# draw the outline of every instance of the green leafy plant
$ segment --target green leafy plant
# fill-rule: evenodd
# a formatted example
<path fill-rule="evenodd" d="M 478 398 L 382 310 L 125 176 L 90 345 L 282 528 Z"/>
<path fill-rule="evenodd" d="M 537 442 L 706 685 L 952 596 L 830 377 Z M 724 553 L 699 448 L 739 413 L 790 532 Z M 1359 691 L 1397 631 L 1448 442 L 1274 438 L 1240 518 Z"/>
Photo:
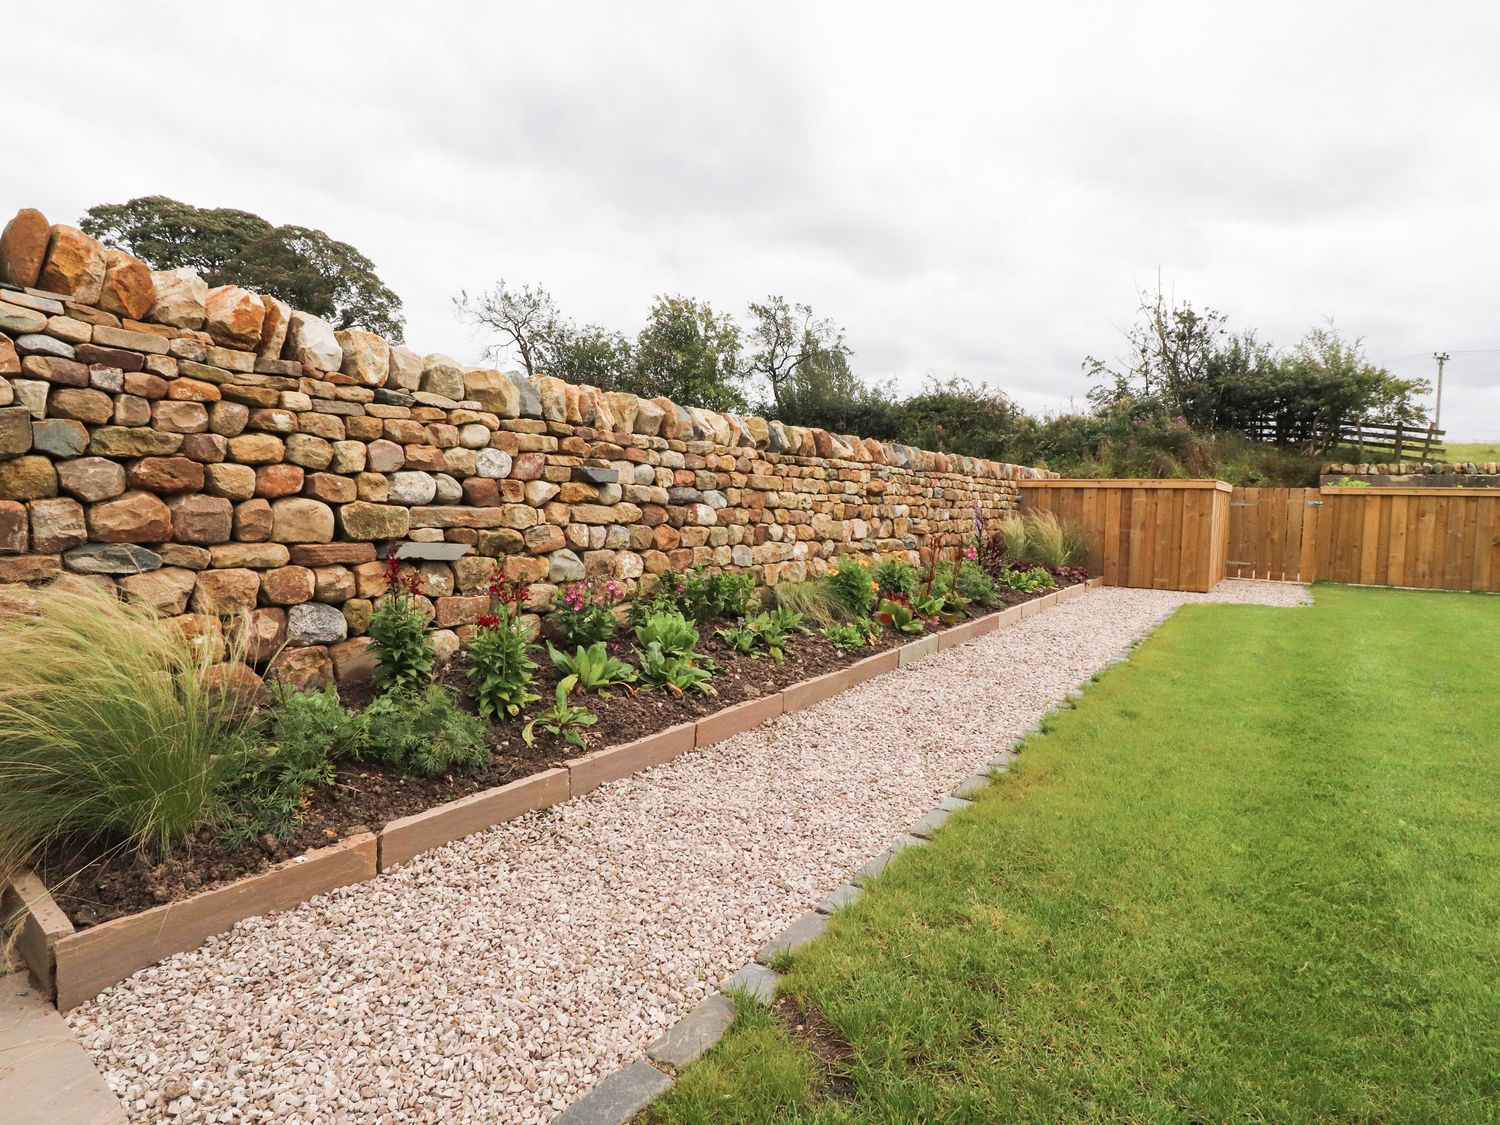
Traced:
<path fill-rule="evenodd" d="M 760 637 L 756 630 L 747 623 L 743 625 L 728 627 L 718 630 L 718 635 L 732 651 L 745 655 L 753 655 L 760 644 Z"/>
<path fill-rule="evenodd" d="M 554 704 L 533 717 L 522 729 L 522 737 L 527 746 L 534 745 L 536 728 L 562 738 L 569 744 L 581 749 L 586 749 L 587 741 L 583 730 L 597 723 L 597 716 L 582 707 L 568 703 L 568 696 L 577 682 L 576 677 L 567 676 L 556 685 Z"/>
<path fill-rule="evenodd" d="M 867 646 L 869 642 L 861 628 L 853 623 L 828 626 L 822 629 L 822 636 L 835 648 L 842 652 L 851 653 Z"/>
<path fill-rule="evenodd" d="M 764 650 L 778 664 L 784 660 L 787 642 L 792 631 L 807 631 L 801 627 L 801 615 L 791 610 L 779 608 L 751 616 L 740 626 L 720 630 L 719 634 L 735 651 L 753 656 Z"/>
<path fill-rule="evenodd" d="M 831 568 L 823 579 L 829 592 L 830 600 L 836 611 L 844 618 L 868 616 L 876 605 L 878 588 L 868 566 L 862 560 L 855 558 L 846 558 L 838 560 L 838 565 Z"/>
<path fill-rule="evenodd" d="M 615 635 L 617 624 L 613 609 L 624 597 L 624 588 L 616 581 L 598 578 L 591 578 L 563 586 L 554 601 L 550 621 L 565 647 L 586 647 L 608 640 Z"/>
<path fill-rule="evenodd" d="M 680 592 L 678 605 L 685 615 L 701 624 L 717 620 L 733 620 L 745 616 L 754 603 L 755 587 L 754 579 L 749 575 L 725 571 L 712 572 L 699 565 L 684 576 L 679 584 Z"/>
<path fill-rule="evenodd" d="M 654 644 L 666 655 L 691 658 L 699 641 L 699 635 L 695 625 L 676 610 L 660 610 L 651 614 L 634 629 L 636 644 L 643 650 Z"/>
<path fill-rule="evenodd" d="M 520 620 L 519 607 L 526 597 L 526 587 L 508 579 L 497 570 L 489 583 L 490 612 L 478 617 L 476 633 L 469 642 L 467 678 L 480 715 L 488 721 L 519 715 L 526 705 L 541 698 L 529 690 L 537 664 L 529 658 L 530 638 Z"/>
<path fill-rule="evenodd" d="M 883 560 L 873 568 L 872 577 L 882 595 L 901 594 L 909 596 L 915 593 L 919 587 L 919 576 L 915 568 L 907 560 L 893 556 Z"/>
<path fill-rule="evenodd" d="M 485 728 L 477 718 L 459 708 L 451 692 L 435 683 L 421 692 L 391 691 L 378 697 L 365 709 L 366 739 L 355 756 L 383 762 L 411 774 L 430 776 L 458 769 L 474 769 L 489 759 Z"/>
<path fill-rule="evenodd" d="M 269 741 L 248 753 L 228 792 L 233 818 L 227 835 L 233 842 L 243 842 L 266 833 L 285 835 L 300 822 L 310 788 L 334 783 L 336 757 L 359 752 L 366 739 L 364 719 L 342 706 L 332 685 L 318 690 L 300 691 L 282 683 L 273 687 L 274 702 L 269 719 Z"/>
<path fill-rule="evenodd" d="M 1001 576 L 1001 584 L 1012 590 L 1025 593 L 1037 593 L 1051 588 L 1056 585 L 1055 581 L 1047 571 L 1040 567 L 1006 569 Z"/>
<path fill-rule="evenodd" d="M 921 616 L 916 613 L 910 603 L 903 599 L 890 598 L 882 600 L 878 612 L 873 616 L 883 625 L 900 633 L 917 634 L 922 632 L 925 624 Z"/>
<path fill-rule="evenodd" d="M 954 581 L 954 588 L 964 597 L 972 603 L 987 606 L 994 606 L 999 601 L 994 581 L 974 562 L 966 559 L 959 564 Z"/>
<path fill-rule="evenodd" d="M 666 687 L 672 694 L 680 696 L 690 690 L 706 694 L 714 694 L 711 684 L 711 672 L 685 656 L 664 651 L 658 643 L 652 642 L 638 652 L 638 660 L 641 676 L 648 685 Z"/>
<path fill-rule="evenodd" d="M 781 582 L 772 588 L 772 596 L 777 607 L 798 613 L 802 619 L 820 628 L 838 624 L 842 615 L 842 608 L 837 602 L 833 591 L 826 581 L 810 581 Z"/>
<path fill-rule="evenodd" d="M 392 554 L 386 568 L 388 590 L 374 611 L 369 624 L 372 651 L 377 662 L 377 681 L 383 691 L 411 692 L 420 690 L 431 682 L 435 663 L 435 655 L 429 636 L 429 619 L 418 608 L 420 575 L 406 567 Z"/>
<path fill-rule="evenodd" d="M 61 839 L 162 852 L 198 827 L 224 821 L 229 811 L 224 793 L 260 740 L 250 713 L 251 698 L 217 675 L 217 653 L 188 639 L 182 631 L 147 608 L 127 604 L 84 582 L 63 580 L 37 594 L 27 591 L 0 597 L 0 878 L 33 861 L 53 842 Z"/>
<path fill-rule="evenodd" d="M 608 696 L 612 688 L 628 685 L 636 680 L 636 671 L 631 666 L 609 654 L 605 641 L 601 641 L 587 647 L 579 646 L 574 655 L 570 656 L 549 645 L 548 650 L 553 665 L 566 676 L 571 676 L 582 689 Z"/>

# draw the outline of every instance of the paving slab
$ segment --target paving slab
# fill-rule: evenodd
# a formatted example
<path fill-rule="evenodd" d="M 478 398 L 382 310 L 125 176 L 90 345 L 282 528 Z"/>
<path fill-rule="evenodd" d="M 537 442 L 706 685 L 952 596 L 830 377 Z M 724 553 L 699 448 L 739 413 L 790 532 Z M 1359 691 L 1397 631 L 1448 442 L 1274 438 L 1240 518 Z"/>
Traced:
<path fill-rule="evenodd" d="M 723 987 L 726 991 L 733 990 L 741 990 L 764 1005 L 768 1005 L 773 1001 L 775 988 L 781 975 L 761 964 L 751 963 L 740 969 L 724 983 Z"/>
<path fill-rule="evenodd" d="M 768 964 L 779 954 L 792 952 L 820 936 L 826 931 L 828 923 L 827 916 L 813 911 L 796 918 L 785 930 L 763 946 L 756 956 L 756 960 L 763 964 Z"/>
<path fill-rule="evenodd" d="M 718 1043 L 734 1020 L 735 1006 L 731 998 L 722 993 L 714 993 L 706 998 L 647 1048 L 648 1058 L 679 1071 L 690 1064 Z"/>
<path fill-rule="evenodd" d="M 961 797 L 969 797 L 981 791 L 989 786 L 992 780 L 988 773 L 983 772 L 975 774 L 955 788 L 954 795 Z"/>
<path fill-rule="evenodd" d="M 624 1125 L 673 1086 L 673 1079 L 648 1063 L 638 1062 L 614 1073 L 552 1120 L 554 1125 Z"/>
<path fill-rule="evenodd" d="M 939 806 L 925 815 L 913 824 L 908 831 L 910 835 L 930 840 L 936 831 L 952 814 L 952 810 Z"/>
<path fill-rule="evenodd" d="M 857 900 L 863 892 L 860 888 L 852 883 L 845 883 L 832 892 L 819 903 L 817 911 L 824 914 L 831 914 Z"/>
<path fill-rule="evenodd" d="M 24 973 L 0 974 L 0 1122 L 10 1125 L 121 1125 L 128 1119 L 84 1048 L 75 1040 L 64 1019 Z"/>

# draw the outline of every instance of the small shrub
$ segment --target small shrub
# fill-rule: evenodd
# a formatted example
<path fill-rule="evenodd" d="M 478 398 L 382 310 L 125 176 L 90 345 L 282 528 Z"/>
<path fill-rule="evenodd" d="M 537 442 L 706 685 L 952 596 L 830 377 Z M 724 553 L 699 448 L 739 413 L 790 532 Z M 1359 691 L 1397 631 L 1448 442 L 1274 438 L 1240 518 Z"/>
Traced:
<path fill-rule="evenodd" d="M 533 718 L 522 728 L 523 741 L 529 746 L 533 745 L 537 728 L 563 738 L 568 743 L 579 749 L 585 749 L 587 744 L 584 729 L 597 723 L 597 717 L 585 708 L 568 703 L 568 696 L 577 682 L 573 676 L 563 678 L 556 687 L 554 704 Z"/>
<path fill-rule="evenodd" d="M 863 648 L 870 643 L 863 630 L 858 625 L 852 623 L 827 626 L 822 629 L 822 636 L 835 648 L 842 652 L 851 653 Z"/>
<path fill-rule="evenodd" d="M 366 739 L 364 719 L 340 705 L 336 691 L 330 685 L 320 690 L 300 691 L 280 683 L 273 688 L 275 700 L 269 723 L 269 742 L 248 754 L 231 786 L 229 798 L 235 817 L 227 836 L 234 842 L 243 842 L 268 832 L 280 836 L 293 830 L 301 819 L 309 789 L 334 783 L 336 757 L 360 752 Z"/>
<path fill-rule="evenodd" d="M 921 616 L 916 613 L 909 602 L 898 595 L 894 597 L 883 599 L 875 616 L 876 620 L 888 628 L 901 633 L 918 634 L 922 632 L 925 624 Z"/>
<path fill-rule="evenodd" d="M 1007 569 L 1002 575 L 1000 583 L 1010 589 L 1025 593 L 1037 593 L 1054 587 L 1056 583 L 1050 574 L 1041 567 Z"/>
<path fill-rule="evenodd" d="M 435 663 L 435 655 L 428 633 L 428 618 L 419 610 L 416 600 L 420 587 L 420 576 L 393 556 L 388 561 L 386 572 L 389 588 L 372 615 L 369 626 L 373 652 L 378 663 L 377 680 L 383 691 L 412 692 L 420 690 L 431 682 Z"/>
<path fill-rule="evenodd" d="M 830 569 L 824 579 L 832 604 L 843 618 L 867 617 L 875 607 L 878 589 L 867 565 L 860 559 L 847 557 L 838 561 L 838 565 Z"/>
<path fill-rule="evenodd" d="M 919 584 L 919 577 L 915 568 L 904 559 L 892 556 L 885 559 L 875 566 L 871 576 L 882 595 L 899 594 L 909 596 L 917 591 Z"/>
<path fill-rule="evenodd" d="M 994 581 L 981 568 L 977 562 L 966 559 L 960 563 L 956 571 L 954 586 L 958 593 L 972 603 L 987 606 L 996 605 L 999 599 Z"/>
<path fill-rule="evenodd" d="M 798 613 L 801 618 L 820 628 L 837 624 L 840 619 L 841 609 L 828 583 L 816 581 L 779 582 L 771 591 L 777 607 Z"/>
<path fill-rule="evenodd" d="M 220 822 L 227 816 L 226 790 L 259 740 L 242 698 L 215 688 L 209 672 L 213 656 L 151 610 L 126 604 L 90 585 L 65 581 L 52 584 L 36 605 L 0 602 L 0 878 L 33 861 L 52 842 L 65 837 L 160 851 L 202 825 Z"/>
<path fill-rule="evenodd" d="M 641 675 L 648 685 L 666 687 L 672 694 L 680 696 L 690 690 L 706 694 L 713 694 L 710 671 L 684 656 L 665 652 L 658 643 L 652 642 L 638 652 L 638 662 Z"/>
<path fill-rule="evenodd" d="M 651 614 L 634 629 L 636 644 L 643 650 L 655 644 L 665 655 L 692 658 L 699 640 L 699 635 L 695 626 L 680 613 L 674 610 L 661 610 Z"/>
<path fill-rule="evenodd" d="M 565 647 L 588 647 L 608 640 L 615 635 L 617 624 L 613 609 L 624 597 L 624 589 L 617 581 L 593 578 L 564 585 L 554 603 L 551 621 Z"/>
<path fill-rule="evenodd" d="M 572 657 L 549 645 L 548 650 L 553 665 L 567 677 L 572 677 L 580 688 L 607 696 L 612 688 L 631 684 L 636 678 L 636 671 L 625 663 L 609 654 L 605 642 L 601 641 L 587 647 L 579 646 Z"/>
<path fill-rule="evenodd" d="M 470 769 L 483 765 L 488 757 L 485 729 L 478 719 L 459 708 L 450 691 L 435 683 L 421 692 L 394 691 L 381 695 L 363 712 L 368 735 L 357 756 L 380 761 L 414 775 L 430 776 L 461 768 Z"/>
<path fill-rule="evenodd" d="M 717 620 L 735 620 L 746 615 L 754 603 L 755 585 L 752 576 L 730 572 L 709 572 L 698 566 L 687 575 L 682 585 L 683 609 L 688 617 L 701 624 Z"/>

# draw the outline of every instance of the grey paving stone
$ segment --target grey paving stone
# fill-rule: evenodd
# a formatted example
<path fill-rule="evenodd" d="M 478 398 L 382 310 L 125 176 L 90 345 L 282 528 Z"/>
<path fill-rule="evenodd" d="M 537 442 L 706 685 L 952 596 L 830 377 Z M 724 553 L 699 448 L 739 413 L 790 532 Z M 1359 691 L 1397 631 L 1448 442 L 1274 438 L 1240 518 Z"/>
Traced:
<path fill-rule="evenodd" d="M 819 913 L 830 914 L 853 903 L 862 893 L 860 888 L 851 883 L 846 883 L 829 894 L 816 908 Z"/>
<path fill-rule="evenodd" d="M 906 835 L 897 839 L 892 845 L 861 867 L 851 881 L 857 885 L 861 885 L 881 874 L 898 852 L 908 847 L 925 844 L 929 841 L 914 836 Z"/>
<path fill-rule="evenodd" d="M 773 999 L 776 985 L 781 975 L 760 964 L 752 963 L 743 967 L 727 980 L 723 986 L 724 990 L 742 990 L 762 1004 L 769 1005 Z"/>
<path fill-rule="evenodd" d="M 954 795 L 961 797 L 967 797 L 977 793 L 990 785 L 991 779 L 987 773 L 977 773 L 955 788 Z"/>
<path fill-rule="evenodd" d="M 955 796 L 949 796 L 943 798 L 939 803 L 937 808 L 951 812 L 960 811 L 971 806 L 972 802 L 964 798 Z"/>
<path fill-rule="evenodd" d="M 909 833 L 915 836 L 930 839 L 938 828 L 951 816 L 952 810 L 939 806 L 921 818 L 910 827 Z"/>
<path fill-rule="evenodd" d="M 756 955 L 756 960 L 762 964 L 768 964 L 778 954 L 791 952 L 820 936 L 827 930 L 828 920 L 826 916 L 815 912 L 810 912 L 797 918 L 783 931 L 764 946 Z"/>
<path fill-rule="evenodd" d="M 719 1042 L 733 1021 L 735 1008 L 733 1000 L 721 992 L 709 996 L 647 1048 L 648 1058 L 679 1071 L 694 1061 Z"/>
<path fill-rule="evenodd" d="M 644 1061 L 633 1064 L 611 1075 L 595 1088 L 552 1119 L 553 1125 L 623 1125 L 672 1087 L 674 1079 Z"/>

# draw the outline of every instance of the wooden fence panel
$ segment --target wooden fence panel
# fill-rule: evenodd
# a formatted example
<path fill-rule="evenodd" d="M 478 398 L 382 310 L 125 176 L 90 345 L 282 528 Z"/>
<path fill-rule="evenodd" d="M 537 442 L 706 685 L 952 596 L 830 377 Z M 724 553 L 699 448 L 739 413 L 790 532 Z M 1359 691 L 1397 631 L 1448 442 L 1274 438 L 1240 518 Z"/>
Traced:
<path fill-rule="evenodd" d="M 1228 514 L 1226 574 L 1232 577 L 1308 582 L 1317 577 L 1317 522 L 1321 501 L 1318 488 L 1244 488 L 1236 487 L 1231 492 Z"/>
<path fill-rule="evenodd" d="M 1384 585 L 1455 590 L 1500 591 L 1500 490 L 1468 489 L 1368 488 L 1327 487 L 1319 490 L 1323 508 L 1319 518 L 1317 576 L 1332 581 L 1366 585 Z"/>
<path fill-rule="evenodd" d="M 1230 515 L 1230 485 L 1212 481 L 1120 480 L 1019 480 L 1023 510 L 1052 510 L 1063 523 L 1085 534 L 1089 544 L 1087 564 L 1092 574 L 1102 575 L 1107 585 L 1206 592 L 1225 576 L 1226 546 Z"/>

